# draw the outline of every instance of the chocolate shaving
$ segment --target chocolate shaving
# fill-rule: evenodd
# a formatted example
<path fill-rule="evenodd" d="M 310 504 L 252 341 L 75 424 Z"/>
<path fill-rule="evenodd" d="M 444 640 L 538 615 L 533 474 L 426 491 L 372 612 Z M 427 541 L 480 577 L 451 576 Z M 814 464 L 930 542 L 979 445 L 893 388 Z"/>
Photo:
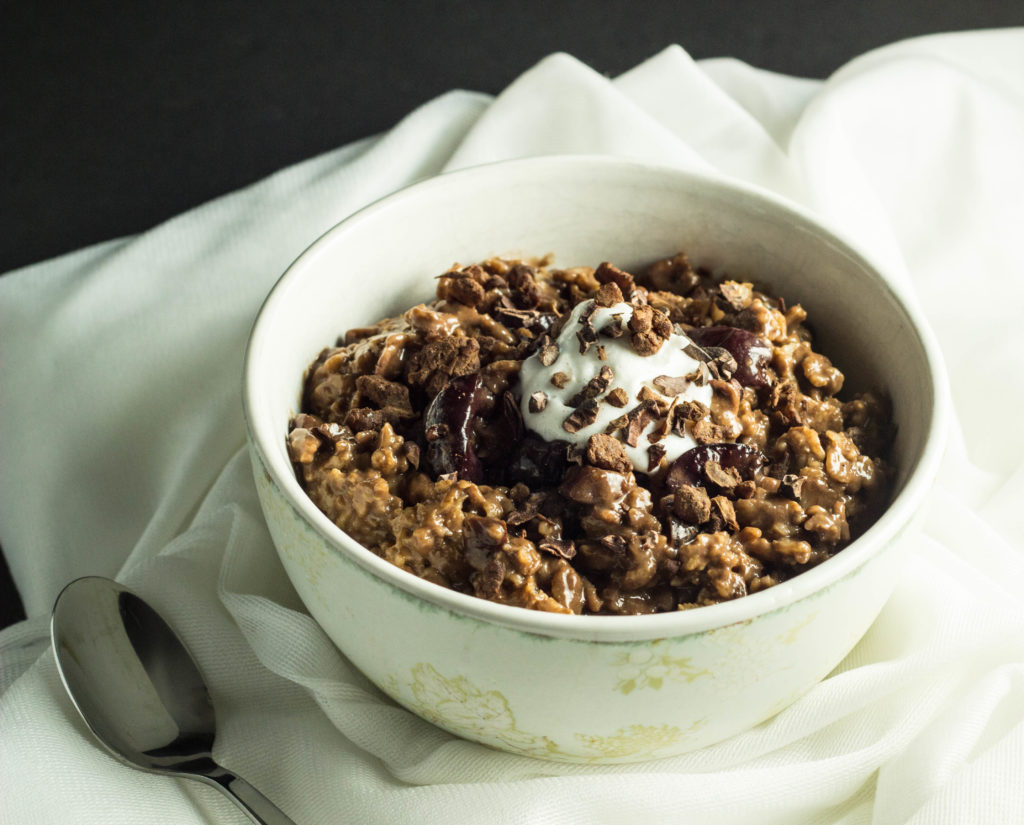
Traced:
<path fill-rule="evenodd" d="M 648 425 L 658 417 L 655 402 L 645 401 L 635 407 L 627 413 L 626 435 L 625 440 L 628 446 L 633 447 L 637 446 L 641 435 Z"/>
<path fill-rule="evenodd" d="M 593 399 L 588 399 L 580 404 L 563 422 L 562 426 L 565 431 L 573 434 L 591 425 L 596 421 L 598 414 L 598 403 Z"/>
<path fill-rule="evenodd" d="M 606 391 L 611 381 L 614 377 L 614 372 L 606 365 L 601 367 L 599 374 L 593 377 L 573 396 L 567 402 L 569 406 L 576 407 L 585 401 L 596 398 Z"/>
<path fill-rule="evenodd" d="M 537 544 L 537 549 L 560 558 L 568 560 L 573 558 L 576 554 L 576 548 L 573 540 L 545 539 Z"/>
<path fill-rule="evenodd" d="M 548 401 L 548 397 L 546 393 L 542 391 L 536 391 L 530 395 L 530 398 L 528 404 L 528 408 L 531 413 L 540 413 L 546 408 Z"/>
<path fill-rule="evenodd" d="M 658 375 L 652 382 L 665 396 L 675 396 L 681 394 L 690 386 L 690 382 L 683 376 L 674 377 L 665 375 Z"/>

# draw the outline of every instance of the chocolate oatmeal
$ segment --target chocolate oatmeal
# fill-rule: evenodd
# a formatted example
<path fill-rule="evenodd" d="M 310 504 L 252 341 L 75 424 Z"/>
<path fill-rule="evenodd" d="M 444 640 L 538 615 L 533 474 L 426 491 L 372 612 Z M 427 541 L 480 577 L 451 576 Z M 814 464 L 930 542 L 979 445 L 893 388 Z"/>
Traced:
<path fill-rule="evenodd" d="M 715 279 L 679 254 L 633 274 L 610 264 L 566 269 L 499 259 L 454 268 L 438 277 L 435 300 L 370 326 L 350 330 L 311 364 L 286 443 L 300 481 L 317 506 L 351 537 L 396 566 L 436 584 L 501 603 L 560 613 L 639 614 L 690 608 L 735 599 L 786 580 L 834 555 L 875 519 L 886 505 L 891 469 L 886 462 L 891 436 L 886 400 L 872 393 L 840 398 L 844 374 L 814 348 L 804 309 L 751 283 Z"/>

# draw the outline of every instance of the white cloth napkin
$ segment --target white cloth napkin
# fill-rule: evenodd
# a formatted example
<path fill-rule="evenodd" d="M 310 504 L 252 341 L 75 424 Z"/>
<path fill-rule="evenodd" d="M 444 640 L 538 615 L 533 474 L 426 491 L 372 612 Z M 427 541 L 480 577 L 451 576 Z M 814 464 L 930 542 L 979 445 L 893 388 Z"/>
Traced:
<path fill-rule="evenodd" d="M 1024 332 L 1024 29 L 930 37 L 893 45 L 856 59 L 824 83 L 774 75 L 728 58 L 695 63 L 675 46 L 611 81 L 564 54 L 545 58 L 496 98 L 456 90 L 417 109 L 387 133 L 305 162 L 134 237 L 110 242 L 0 278 L 0 537 L 30 618 L 0 634 L 0 823 L 241 823 L 245 818 L 209 787 L 129 770 L 96 746 L 64 698 L 46 636 L 46 615 L 61 585 L 87 572 L 116 576 L 150 598 L 183 634 L 208 677 L 222 726 L 217 756 L 279 803 L 299 823 L 874 823 L 1007 823 L 1024 821 L 1024 535 L 1019 514 L 1024 495 Z M 260 301 L 289 262 L 318 235 L 361 205 L 419 178 L 498 158 L 569 152 L 599 152 L 709 169 L 772 189 L 809 207 L 905 277 L 938 334 L 950 372 L 956 416 L 942 475 L 927 507 L 926 530 L 880 619 L 837 671 L 795 705 L 750 732 L 694 754 L 626 767 L 567 766 L 504 754 L 449 736 L 388 701 L 337 652 L 304 610 L 287 582 L 261 518 L 244 452 L 239 383 L 243 344 Z"/>

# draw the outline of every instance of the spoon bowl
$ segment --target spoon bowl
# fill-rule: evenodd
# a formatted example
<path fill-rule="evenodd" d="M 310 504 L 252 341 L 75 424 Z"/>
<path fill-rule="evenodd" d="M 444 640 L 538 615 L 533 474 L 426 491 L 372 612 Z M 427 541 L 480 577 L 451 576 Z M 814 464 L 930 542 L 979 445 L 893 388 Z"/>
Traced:
<path fill-rule="evenodd" d="M 59 674 L 71 701 L 95 737 L 116 757 L 131 766 L 155 773 L 194 778 L 218 788 L 239 805 L 254 822 L 270 825 L 295 825 L 284 813 L 246 781 L 216 763 L 212 755 L 216 732 L 216 715 L 205 680 L 187 648 L 161 616 L 137 594 L 108 578 L 84 577 L 69 583 L 56 599 L 51 620 L 51 636 Z"/>

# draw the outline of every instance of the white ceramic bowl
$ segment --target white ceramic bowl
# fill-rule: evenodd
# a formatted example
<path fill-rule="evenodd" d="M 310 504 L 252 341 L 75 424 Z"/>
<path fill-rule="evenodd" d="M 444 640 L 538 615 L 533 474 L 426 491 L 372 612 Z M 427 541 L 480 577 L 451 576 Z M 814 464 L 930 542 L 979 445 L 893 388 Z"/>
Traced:
<path fill-rule="evenodd" d="M 783 709 L 828 674 L 863 635 L 889 596 L 900 567 L 900 547 L 937 469 L 945 432 L 945 385 L 936 346 L 919 315 L 866 259 L 808 215 L 763 192 L 693 173 L 603 158 L 555 157 L 500 163 L 437 177 L 394 194 L 357 213 L 317 240 L 278 281 L 254 325 L 246 357 L 244 399 L 253 466 L 261 503 L 282 562 L 310 612 L 343 652 L 373 681 L 398 702 L 450 732 L 506 750 L 546 758 L 586 762 L 630 761 L 669 755 L 709 745 L 749 728 Z M 441 588 L 393 567 L 346 536 L 313 505 L 296 481 L 285 447 L 289 417 L 297 409 L 303 372 L 321 349 L 350 327 L 365 325 L 431 297 L 436 277 L 454 262 L 470 263 L 495 254 L 529 256 L 551 253 L 562 266 L 612 261 L 628 270 L 683 249 L 698 264 L 767 282 L 789 301 L 803 303 L 816 330 L 818 346 L 846 372 L 848 389 L 881 386 L 891 394 L 898 433 L 894 459 L 899 469 L 895 499 L 879 521 L 837 556 L 786 583 L 735 601 L 678 613 L 625 617 L 553 615 L 500 605 Z"/>

